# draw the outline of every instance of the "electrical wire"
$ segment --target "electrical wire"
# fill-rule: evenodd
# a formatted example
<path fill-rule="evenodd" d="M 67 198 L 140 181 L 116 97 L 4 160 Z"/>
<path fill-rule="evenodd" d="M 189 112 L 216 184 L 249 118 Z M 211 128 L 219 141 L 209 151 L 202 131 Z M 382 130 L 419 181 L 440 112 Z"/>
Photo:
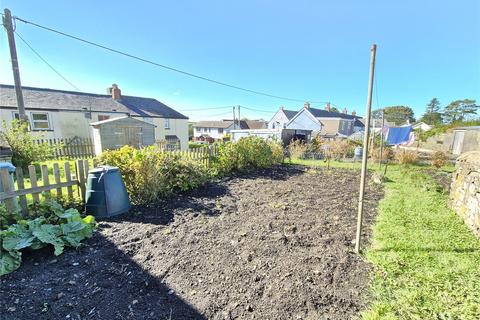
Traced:
<path fill-rule="evenodd" d="M 15 33 L 18 37 L 28 48 L 54 72 L 77 91 L 81 91 L 81 89 L 80 89 L 70 81 L 57 70 L 44 58 L 20 35 L 17 30 Z"/>
<path fill-rule="evenodd" d="M 186 112 L 197 111 L 214 110 L 230 108 L 235 107 L 233 104 L 232 106 L 216 107 L 199 108 L 189 109 L 180 109 L 177 111 Z"/>
<path fill-rule="evenodd" d="M 149 64 L 175 72 L 188 76 L 230 88 L 254 94 L 278 99 L 283 100 L 299 102 L 309 101 L 312 103 L 323 103 L 325 102 L 312 101 L 308 99 L 299 99 L 280 96 L 264 92 L 246 88 L 202 76 L 162 64 L 119 50 L 97 43 L 85 39 L 48 27 L 14 16 L 13 19 L 18 20 L 24 23 L 70 38 L 99 48 Z"/>
<path fill-rule="evenodd" d="M 209 117 L 213 117 L 225 115 L 229 114 L 227 115 L 232 115 L 232 112 L 227 112 L 218 114 L 210 115 L 209 116 Z"/>
<path fill-rule="evenodd" d="M 257 109 L 252 108 L 244 106 L 241 106 L 242 109 L 244 109 L 256 112 L 266 113 L 271 114 L 277 112 L 275 111 L 269 111 Z"/>

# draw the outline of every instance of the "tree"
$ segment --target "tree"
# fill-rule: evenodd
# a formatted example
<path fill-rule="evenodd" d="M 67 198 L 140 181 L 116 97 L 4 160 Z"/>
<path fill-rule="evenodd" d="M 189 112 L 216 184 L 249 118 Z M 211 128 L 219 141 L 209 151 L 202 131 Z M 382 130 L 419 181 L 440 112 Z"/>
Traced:
<path fill-rule="evenodd" d="M 42 161 L 51 158 L 55 151 L 61 145 L 51 145 L 45 142 L 41 143 L 37 143 L 33 140 L 42 138 L 41 134 L 36 137 L 27 131 L 28 125 L 27 121 L 13 120 L 8 127 L 4 120 L 0 134 L 0 142 L 5 143 L 12 149 L 12 162 L 16 167 L 20 167 L 25 170 L 34 161 Z"/>
<path fill-rule="evenodd" d="M 415 121 L 414 116 L 414 112 L 410 107 L 406 106 L 390 106 L 384 108 L 385 116 L 384 114 L 385 121 L 392 122 L 397 125 L 401 125 L 406 123 L 407 121 L 411 122 Z M 376 119 L 380 119 L 382 115 L 382 109 L 377 109 L 372 112 L 372 118 Z"/>
<path fill-rule="evenodd" d="M 435 97 L 431 99 L 431 100 L 427 105 L 426 113 L 439 113 L 440 111 L 440 101 L 436 98 Z"/>
<path fill-rule="evenodd" d="M 476 100 L 468 99 L 464 99 L 462 100 L 456 100 L 452 102 L 444 109 L 444 113 L 446 120 L 450 123 L 461 121 L 463 121 L 476 114 L 479 109 L 479 105 L 476 105 Z"/>
<path fill-rule="evenodd" d="M 440 112 L 440 101 L 436 98 L 432 98 L 430 102 L 426 105 L 426 111 L 420 120 L 431 125 L 437 125 L 442 123 L 443 121 L 442 115 Z"/>
<path fill-rule="evenodd" d="M 330 112 L 335 112 L 339 113 L 341 111 L 337 110 L 339 109 L 335 107 L 331 107 L 330 110 Z"/>

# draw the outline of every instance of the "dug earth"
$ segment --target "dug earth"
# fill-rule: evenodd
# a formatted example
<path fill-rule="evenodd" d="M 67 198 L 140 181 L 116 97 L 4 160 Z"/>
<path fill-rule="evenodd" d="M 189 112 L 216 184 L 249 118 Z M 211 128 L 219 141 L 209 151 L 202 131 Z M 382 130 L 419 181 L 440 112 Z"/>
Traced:
<path fill-rule="evenodd" d="M 212 183 L 187 194 L 179 195 L 154 207 L 136 208 L 133 213 L 113 220 L 100 222 L 99 231 L 78 250 L 70 250 L 57 258 L 48 250 L 24 253 L 22 268 L 1 279 L 0 308 L 2 319 L 347 319 L 358 315 L 368 302 L 369 266 L 362 258 L 354 253 L 354 244 L 359 177 L 359 171 L 334 169 L 310 169 L 294 166 L 282 166 L 240 175 Z M 373 183 L 367 187 L 365 206 L 365 238 L 370 235 L 369 227 L 375 217 L 377 202 L 382 196 L 381 187 Z"/>

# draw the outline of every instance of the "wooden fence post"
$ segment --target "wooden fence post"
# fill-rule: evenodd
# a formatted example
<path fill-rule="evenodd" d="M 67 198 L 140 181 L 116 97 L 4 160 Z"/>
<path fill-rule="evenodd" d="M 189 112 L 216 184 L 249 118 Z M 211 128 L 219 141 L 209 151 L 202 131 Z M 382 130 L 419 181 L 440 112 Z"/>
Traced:
<path fill-rule="evenodd" d="M 64 168 L 66 180 L 67 182 L 71 182 L 72 181 L 71 176 L 70 164 L 69 162 L 65 162 L 64 164 Z M 67 188 L 67 192 L 69 200 L 72 200 L 73 198 L 73 190 L 72 186 L 68 186 Z"/>
<path fill-rule="evenodd" d="M 60 184 L 61 182 L 60 172 L 58 163 L 54 163 L 53 166 L 53 171 L 55 182 L 56 184 Z M 56 188 L 56 195 L 57 197 L 61 197 L 62 195 L 62 189 L 63 188 L 60 187 Z"/>
<path fill-rule="evenodd" d="M 50 185 L 49 178 L 49 174 L 47 165 L 43 165 L 42 164 L 41 169 L 43 184 L 44 186 L 48 186 Z M 51 191 L 49 190 L 48 191 L 44 191 L 50 196 L 51 195 Z"/>
<path fill-rule="evenodd" d="M 84 172 L 85 174 L 84 168 L 84 164 L 83 160 L 77 160 L 76 162 L 77 172 L 79 185 L 80 195 L 83 201 L 85 201 L 85 194 L 86 188 L 85 183 L 85 179 Z"/>
<path fill-rule="evenodd" d="M 1 169 L 0 172 L 0 181 L 3 187 L 5 193 L 6 192 L 14 191 L 14 186 L 10 178 L 10 174 L 8 170 L 6 169 Z M 4 200 L 6 207 L 9 212 L 14 212 L 15 210 L 15 198 L 10 198 L 12 199 L 6 199 Z"/>
<path fill-rule="evenodd" d="M 35 166 L 31 165 L 29 166 L 28 167 L 29 175 L 31 183 L 31 187 L 34 188 L 38 187 L 37 182 L 36 171 Z M 39 202 L 40 198 L 39 197 L 39 193 L 33 193 L 32 195 L 34 202 Z"/>
<path fill-rule="evenodd" d="M 25 188 L 24 183 L 24 178 L 23 171 L 21 167 L 17 167 L 16 170 L 17 186 L 19 190 Z M 22 211 L 22 215 L 25 217 L 28 213 L 27 200 L 25 195 L 21 195 L 23 196 L 19 196 L 19 203 Z"/>

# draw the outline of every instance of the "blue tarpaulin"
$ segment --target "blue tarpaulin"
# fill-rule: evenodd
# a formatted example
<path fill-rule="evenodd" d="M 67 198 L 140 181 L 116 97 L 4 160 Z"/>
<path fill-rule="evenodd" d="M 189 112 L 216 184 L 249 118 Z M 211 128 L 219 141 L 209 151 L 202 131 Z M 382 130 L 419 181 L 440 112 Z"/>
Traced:
<path fill-rule="evenodd" d="M 398 145 L 409 141 L 410 134 L 412 131 L 412 127 L 410 124 L 409 126 L 397 127 L 390 127 L 389 126 L 386 140 L 388 145 Z"/>

